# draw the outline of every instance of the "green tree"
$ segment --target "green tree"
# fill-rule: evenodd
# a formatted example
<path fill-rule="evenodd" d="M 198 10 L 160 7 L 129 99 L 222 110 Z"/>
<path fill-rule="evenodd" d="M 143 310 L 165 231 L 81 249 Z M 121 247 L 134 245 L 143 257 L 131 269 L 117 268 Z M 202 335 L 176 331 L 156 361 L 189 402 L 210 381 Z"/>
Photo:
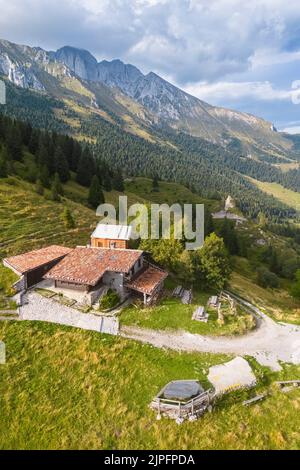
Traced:
<path fill-rule="evenodd" d="M 125 188 L 124 187 L 124 182 L 122 172 L 119 170 L 117 170 L 114 175 L 113 178 L 112 186 L 116 191 L 123 192 Z"/>
<path fill-rule="evenodd" d="M 61 147 L 60 146 L 56 148 L 54 157 L 55 165 L 56 172 L 58 173 L 61 183 L 65 183 L 69 180 L 70 176 L 69 167 L 68 161 Z"/>
<path fill-rule="evenodd" d="M 77 170 L 77 182 L 83 186 L 88 187 L 91 185 L 91 181 L 95 172 L 95 164 L 92 156 L 88 147 L 86 147 L 80 157 Z"/>
<path fill-rule="evenodd" d="M 151 253 L 154 260 L 158 263 L 167 268 L 172 270 L 177 271 L 179 266 L 180 261 L 180 257 L 183 251 L 183 246 L 180 240 L 172 239 L 166 239 L 152 240 L 150 239 L 141 241 L 140 248 Z"/>
<path fill-rule="evenodd" d="M 9 157 L 13 160 L 17 161 L 21 161 L 22 159 L 22 141 L 20 129 L 17 125 L 15 125 L 10 128 L 7 141 L 7 146 Z"/>
<path fill-rule="evenodd" d="M 156 174 L 153 178 L 152 183 L 152 191 L 154 192 L 158 192 L 159 190 L 159 180 L 157 175 Z"/>
<path fill-rule="evenodd" d="M 0 156 L 0 178 L 4 178 L 8 176 L 8 168 L 7 161 L 4 155 L 2 153 Z"/>
<path fill-rule="evenodd" d="M 203 247 L 195 252 L 194 253 L 195 272 L 196 278 L 207 286 L 219 289 L 223 289 L 229 279 L 231 271 L 229 257 L 223 240 L 213 233 L 206 238 L 206 239 Z"/>
<path fill-rule="evenodd" d="M 34 155 L 37 153 L 39 145 L 39 131 L 35 129 L 33 129 L 31 133 L 31 134 L 28 147 L 30 152 Z"/>
<path fill-rule="evenodd" d="M 61 197 L 59 196 L 63 195 L 63 190 L 60 179 L 59 180 L 59 175 L 56 173 L 54 177 L 54 179 L 51 186 L 51 198 L 53 201 L 57 201 L 57 202 L 61 200 Z"/>
<path fill-rule="evenodd" d="M 296 270 L 295 281 L 292 285 L 290 291 L 291 296 L 298 300 L 300 299 L 300 269 Z"/>
<path fill-rule="evenodd" d="M 180 254 L 179 259 L 177 270 L 178 274 L 178 278 L 180 279 L 183 284 L 187 284 L 190 286 L 195 280 L 195 268 L 193 260 L 192 252 L 185 250 Z"/>
<path fill-rule="evenodd" d="M 69 229 L 75 228 L 75 222 L 70 210 L 66 207 L 65 208 L 62 215 L 62 219 L 66 228 Z"/>
<path fill-rule="evenodd" d="M 50 180 L 49 173 L 48 169 L 46 165 L 43 165 L 40 169 L 38 178 L 43 186 L 43 187 L 48 188 L 50 188 Z"/>
<path fill-rule="evenodd" d="M 214 230 L 213 218 L 211 212 L 211 210 L 205 206 L 205 211 L 204 218 L 205 216 L 204 223 L 204 227 L 205 237 L 206 237 L 211 234 Z"/>
<path fill-rule="evenodd" d="M 273 247 L 271 250 L 271 254 L 270 258 L 269 265 L 271 271 L 276 274 L 280 274 L 281 268 L 278 257 L 277 252 Z"/>
<path fill-rule="evenodd" d="M 231 255 L 235 255 L 238 254 L 238 242 L 234 224 L 234 222 L 230 221 L 227 217 L 223 220 L 219 233 L 220 237 L 223 238 L 226 247 Z"/>
<path fill-rule="evenodd" d="M 260 286 L 265 288 L 269 287 L 273 288 L 277 288 L 279 284 L 279 280 L 276 274 L 263 267 L 259 267 L 257 271 L 257 282 Z"/>
<path fill-rule="evenodd" d="M 264 213 L 260 212 L 258 215 L 258 225 L 263 228 L 267 225 L 268 221 Z"/>
<path fill-rule="evenodd" d="M 102 205 L 105 201 L 104 195 L 99 181 L 99 179 L 95 174 L 92 179 L 91 185 L 89 190 L 88 201 L 88 202 L 92 208 L 96 209 L 101 203 Z"/>
<path fill-rule="evenodd" d="M 42 197 L 44 194 L 44 187 L 40 179 L 38 179 L 36 183 L 36 187 L 35 189 L 37 194 L 41 195 Z"/>
<path fill-rule="evenodd" d="M 40 167 L 44 166 L 45 164 L 48 168 L 49 157 L 48 150 L 44 143 L 40 145 L 37 155 L 37 162 Z"/>
<path fill-rule="evenodd" d="M 103 186 L 105 190 L 105 191 L 109 192 L 112 191 L 112 184 L 111 177 L 108 170 L 106 169 L 103 176 L 102 181 L 103 179 Z"/>

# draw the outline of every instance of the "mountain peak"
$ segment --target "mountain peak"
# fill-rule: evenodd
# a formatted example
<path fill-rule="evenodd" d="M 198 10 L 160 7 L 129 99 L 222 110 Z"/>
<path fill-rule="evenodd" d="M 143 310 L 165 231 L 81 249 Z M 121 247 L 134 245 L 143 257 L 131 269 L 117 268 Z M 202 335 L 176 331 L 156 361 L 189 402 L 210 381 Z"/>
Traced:
<path fill-rule="evenodd" d="M 55 56 L 56 60 L 64 63 L 73 72 L 82 79 L 87 80 L 95 80 L 97 77 L 97 61 L 93 55 L 88 51 L 83 49 L 79 49 L 71 46 L 64 46 L 56 51 Z"/>
<path fill-rule="evenodd" d="M 93 91 L 93 82 L 102 83 L 109 87 L 118 89 L 143 107 L 151 122 L 166 124 L 193 136 L 200 137 L 223 146 L 238 145 L 241 153 L 249 153 L 258 152 L 257 148 L 262 148 L 263 152 L 284 151 L 291 146 L 289 142 L 283 141 L 284 136 L 275 132 L 275 128 L 270 123 L 249 114 L 239 112 L 212 106 L 189 94 L 162 78 L 153 71 L 145 75 L 134 65 L 124 63 L 119 58 L 110 61 L 104 60 L 98 63 L 96 59 L 89 51 L 66 45 L 55 52 L 48 52 L 38 47 L 34 48 L 14 44 L 4 40 L 0 40 L 0 74 L 6 77 L 15 84 L 22 87 L 47 92 L 49 84 L 45 77 L 44 72 L 57 77 L 57 67 L 52 67 L 55 62 L 63 64 L 62 73 L 70 76 L 74 74 L 78 78 L 87 81 L 84 86 Z"/>

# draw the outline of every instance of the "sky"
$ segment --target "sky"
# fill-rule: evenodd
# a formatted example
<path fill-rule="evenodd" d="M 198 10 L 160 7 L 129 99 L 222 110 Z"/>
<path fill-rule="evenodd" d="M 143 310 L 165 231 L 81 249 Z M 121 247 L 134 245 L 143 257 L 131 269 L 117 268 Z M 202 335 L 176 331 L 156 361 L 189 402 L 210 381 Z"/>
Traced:
<path fill-rule="evenodd" d="M 299 0 L 205 0 L 9 0 L 0 0 L 0 38 L 15 42 L 52 50 L 69 45 L 89 50 L 98 60 L 119 58 L 125 62 L 134 64 L 145 73 L 153 71 L 188 92 L 212 104 L 252 113 L 273 122 L 278 129 L 300 134 L 300 4 Z"/>

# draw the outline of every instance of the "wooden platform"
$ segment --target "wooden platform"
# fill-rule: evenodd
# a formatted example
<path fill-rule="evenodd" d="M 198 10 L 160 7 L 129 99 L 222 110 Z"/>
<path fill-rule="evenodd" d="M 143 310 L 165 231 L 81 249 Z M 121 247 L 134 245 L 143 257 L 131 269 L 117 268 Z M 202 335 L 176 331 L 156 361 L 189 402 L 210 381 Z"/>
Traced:
<path fill-rule="evenodd" d="M 197 396 L 185 402 L 184 401 L 174 400 L 162 398 L 164 395 L 164 390 L 171 384 L 168 384 L 162 389 L 154 400 L 150 403 L 150 408 L 156 411 L 159 419 L 162 416 L 178 420 L 181 422 L 187 419 L 193 420 L 197 419 L 202 416 L 205 412 L 211 405 L 213 401 L 214 397 L 214 392 L 210 389 L 206 391 L 202 392 Z"/>

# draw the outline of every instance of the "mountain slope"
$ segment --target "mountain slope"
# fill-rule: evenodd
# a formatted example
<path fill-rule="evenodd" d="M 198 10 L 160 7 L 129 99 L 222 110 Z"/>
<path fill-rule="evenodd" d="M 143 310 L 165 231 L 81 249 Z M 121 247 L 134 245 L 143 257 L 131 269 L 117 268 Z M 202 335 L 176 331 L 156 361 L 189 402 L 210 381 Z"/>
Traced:
<path fill-rule="evenodd" d="M 217 198 L 231 194 L 237 201 L 241 210 L 250 217 L 256 217 L 261 211 L 272 220 L 294 217 L 295 211 L 266 195 L 247 179 L 247 174 L 257 179 L 280 182 L 284 184 L 288 183 L 289 172 L 285 174 L 286 182 L 282 181 L 280 170 L 268 164 L 240 157 L 200 138 L 193 138 L 185 134 L 175 134 L 173 130 L 165 131 L 165 140 L 160 144 L 128 133 L 117 123 L 108 121 L 99 114 L 78 104 L 75 109 L 68 107 L 65 102 L 45 94 L 19 88 L 8 82 L 7 91 L 8 98 L 6 107 L 0 107 L 7 114 L 22 121 L 30 121 L 33 127 L 42 128 L 73 136 L 92 143 L 90 147 L 96 157 L 106 161 L 111 169 L 116 168 L 122 169 L 124 175 L 133 176 L 148 176 L 159 175 L 161 180 L 180 183 L 193 189 L 204 197 Z M 300 188 L 299 178 L 296 174 L 292 185 Z M 162 139 L 162 135 L 157 134 L 157 139 Z"/>
<path fill-rule="evenodd" d="M 240 148 L 242 153 L 255 153 L 261 151 L 277 155 L 284 155 L 286 151 L 292 150 L 293 146 L 289 139 L 278 133 L 272 124 L 264 120 L 248 114 L 229 110 L 212 106 L 188 94 L 171 84 L 152 72 L 144 76 L 136 67 L 122 63 L 120 60 L 98 62 L 88 52 L 68 47 L 63 47 L 56 56 L 57 59 L 70 67 L 73 72 L 83 79 L 90 77 L 91 81 L 101 82 L 110 87 L 117 87 L 124 93 L 147 109 L 160 120 L 177 129 L 185 131 L 192 135 L 202 137 L 212 142 L 226 146 L 231 143 L 232 139 L 238 139 L 241 143 Z M 79 69 L 76 62 L 84 63 L 85 67 Z M 88 54 L 90 61 L 84 60 Z"/>
<path fill-rule="evenodd" d="M 160 110 L 176 107 L 182 102 L 182 109 L 187 98 L 185 93 L 151 73 L 147 76 L 150 82 L 136 69 L 116 61 L 97 64 L 90 54 L 69 47 L 57 52 L 46 52 L 41 49 L 15 45 L 6 41 L 0 41 L 0 72 L 7 85 L 7 105 L 0 107 L 0 112 L 23 121 L 28 121 L 35 127 L 70 135 L 78 139 L 91 143 L 94 154 L 107 161 L 112 168 L 120 167 L 125 175 L 153 176 L 158 175 L 162 180 L 177 182 L 193 188 L 205 197 L 232 195 L 238 202 L 240 208 L 247 216 L 256 217 L 261 211 L 273 220 L 294 217 L 295 212 L 259 190 L 246 176 L 262 181 L 277 182 L 288 188 L 300 192 L 300 171 L 295 157 L 275 154 L 270 154 L 268 149 L 263 150 L 262 137 L 251 146 L 257 150 L 258 156 L 247 157 L 242 151 L 242 141 L 235 137 L 221 136 L 222 144 L 199 137 L 193 137 L 189 133 L 175 130 L 171 127 L 170 122 L 159 117 Z M 217 120 L 211 121 L 211 113 L 220 110 L 187 95 L 203 117 L 198 119 L 206 133 Z M 105 72 L 107 82 L 83 80 L 70 67 L 86 77 Z M 156 97 L 152 104 L 147 103 L 149 93 Z M 137 87 L 132 92 L 125 89 L 134 83 Z M 291 147 L 298 142 L 285 138 Z M 291 168 L 296 169 L 282 172 L 281 165 L 286 169 Z M 129 92 L 136 94 L 135 99 L 128 96 Z M 253 117 L 245 115 L 251 124 Z M 114 79 L 120 86 L 112 85 Z M 131 77 L 137 78 L 131 84 Z M 59 61 L 68 61 L 68 65 Z M 121 90 L 121 84 L 127 94 Z M 143 105 L 138 100 L 145 100 Z"/>
<path fill-rule="evenodd" d="M 120 119 L 128 131 L 154 139 L 151 126 L 156 125 L 162 127 L 166 125 L 185 132 L 191 135 L 200 137 L 229 149 L 233 147 L 241 154 L 258 156 L 266 154 L 276 157 L 287 158 L 287 155 L 294 157 L 299 151 L 294 142 L 283 134 L 277 132 L 271 123 L 251 115 L 212 106 L 186 93 L 152 72 L 146 75 L 132 65 L 116 60 L 99 62 L 87 51 L 68 46 L 62 48 L 55 52 L 48 52 L 41 49 L 14 44 L 1 40 L 0 45 L 0 73 L 16 85 L 42 92 L 48 92 L 60 98 L 68 99 L 70 94 L 81 102 L 84 106 L 101 112 L 103 117 L 108 120 L 114 115 Z"/>

